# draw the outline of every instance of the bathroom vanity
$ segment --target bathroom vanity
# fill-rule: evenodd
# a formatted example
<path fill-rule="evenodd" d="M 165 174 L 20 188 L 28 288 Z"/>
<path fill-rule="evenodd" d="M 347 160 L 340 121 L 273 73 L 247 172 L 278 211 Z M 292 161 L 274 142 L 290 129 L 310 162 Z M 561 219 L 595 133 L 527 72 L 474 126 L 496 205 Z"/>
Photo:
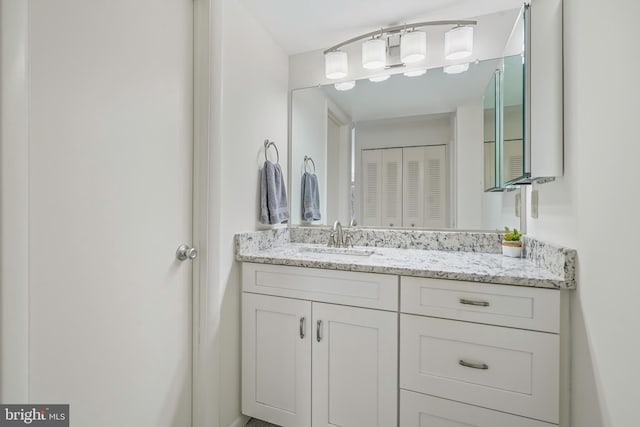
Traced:
<path fill-rule="evenodd" d="M 497 254 L 492 233 L 460 233 L 401 231 L 380 231 L 378 245 L 349 250 L 311 243 L 322 239 L 323 229 L 302 229 L 246 233 L 237 236 L 237 258 L 242 263 L 242 413 L 283 426 L 428 426 L 437 425 L 495 427 L 567 425 L 568 300 L 566 290 L 574 288 L 573 267 L 575 251 L 529 240 L 526 259 L 509 259 Z M 376 233 L 371 230 L 356 231 L 356 244 Z"/>

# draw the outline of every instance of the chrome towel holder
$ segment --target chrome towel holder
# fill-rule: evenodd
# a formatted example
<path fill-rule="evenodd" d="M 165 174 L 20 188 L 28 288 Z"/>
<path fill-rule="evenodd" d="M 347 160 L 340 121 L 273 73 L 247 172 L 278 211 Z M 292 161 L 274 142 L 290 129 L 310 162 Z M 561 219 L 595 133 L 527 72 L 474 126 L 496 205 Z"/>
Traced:
<path fill-rule="evenodd" d="M 315 163 L 311 157 L 305 155 L 304 158 L 304 171 L 307 172 L 309 171 L 307 169 L 308 165 L 309 160 L 313 166 L 313 174 L 317 173 L 316 172 L 316 167 Z"/>
<path fill-rule="evenodd" d="M 267 153 L 269 147 L 272 146 L 273 146 L 276 152 L 277 156 L 276 164 L 277 163 L 279 163 L 279 152 L 277 146 L 274 141 L 269 141 L 267 138 L 264 142 L 264 146 L 265 160 L 266 162 L 268 160 Z"/>

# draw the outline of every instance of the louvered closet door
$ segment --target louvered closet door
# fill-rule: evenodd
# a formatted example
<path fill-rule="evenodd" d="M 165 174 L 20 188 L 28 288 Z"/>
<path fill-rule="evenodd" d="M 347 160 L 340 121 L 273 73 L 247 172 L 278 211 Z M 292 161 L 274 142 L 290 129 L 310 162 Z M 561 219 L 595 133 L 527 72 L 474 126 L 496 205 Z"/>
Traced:
<path fill-rule="evenodd" d="M 402 226 L 402 184 L 403 148 L 382 150 L 382 206 L 381 225 L 385 227 L 398 227 Z"/>
<path fill-rule="evenodd" d="M 425 147 L 412 147 L 403 149 L 403 227 L 424 227 L 425 187 Z"/>
<path fill-rule="evenodd" d="M 424 197 L 425 201 L 424 210 L 424 227 L 435 228 L 443 228 L 449 226 L 448 215 L 448 205 L 449 201 L 448 192 L 448 172 L 446 146 L 441 145 L 437 146 L 428 146 L 424 147 L 425 175 L 425 193 Z"/>
<path fill-rule="evenodd" d="M 521 139 L 513 140 L 504 140 L 504 162 L 503 166 L 504 176 L 503 181 L 507 182 L 523 176 L 523 140 Z"/>
<path fill-rule="evenodd" d="M 382 150 L 362 150 L 362 185 L 361 189 L 362 199 L 362 224 L 365 226 L 379 226 L 381 223 L 381 207 L 382 167 Z"/>

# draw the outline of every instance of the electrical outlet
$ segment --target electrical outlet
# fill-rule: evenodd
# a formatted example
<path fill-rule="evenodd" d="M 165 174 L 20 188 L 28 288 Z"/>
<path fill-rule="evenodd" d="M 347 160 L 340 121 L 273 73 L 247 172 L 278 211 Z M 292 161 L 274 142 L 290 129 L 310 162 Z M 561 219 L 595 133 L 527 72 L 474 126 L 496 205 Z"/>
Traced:
<path fill-rule="evenodd" d="M 519 192 L 515 197 L 515 216 L 518 218 L 520 218 L 521 214 L 521 195 Z"/>
<path fill-rule="evenodd" d="M 538 218 L 538 213 L 539 215 L 538 209 L 539 203 L 538 190 L 533 190 L 531 193 L 531 217 L 534 218 Z"/>

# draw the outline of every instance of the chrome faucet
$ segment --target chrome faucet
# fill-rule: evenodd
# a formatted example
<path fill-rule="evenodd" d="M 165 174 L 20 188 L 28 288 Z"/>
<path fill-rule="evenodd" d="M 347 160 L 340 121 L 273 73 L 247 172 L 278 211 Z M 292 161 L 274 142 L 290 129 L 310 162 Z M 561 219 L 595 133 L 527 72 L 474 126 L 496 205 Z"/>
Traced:
<path fill-rule="evenodd" d="M 343 229 L 341 223 L 337 219 L 333 225 L 329 236 L 328 247 L 335 247 L 339 248 L 344 247 L 353 247 L 353 236 L 349 233 L 343 233 Z"/>
<path fill-rule="evenodd" d="M 341 223 L 337 220 L 333 223 L 332 232 L 334 235 L 335 240 L 334 241 L 334 246 L 337 247 L 343 247 L 344 243 L 343 231 Z"/>

